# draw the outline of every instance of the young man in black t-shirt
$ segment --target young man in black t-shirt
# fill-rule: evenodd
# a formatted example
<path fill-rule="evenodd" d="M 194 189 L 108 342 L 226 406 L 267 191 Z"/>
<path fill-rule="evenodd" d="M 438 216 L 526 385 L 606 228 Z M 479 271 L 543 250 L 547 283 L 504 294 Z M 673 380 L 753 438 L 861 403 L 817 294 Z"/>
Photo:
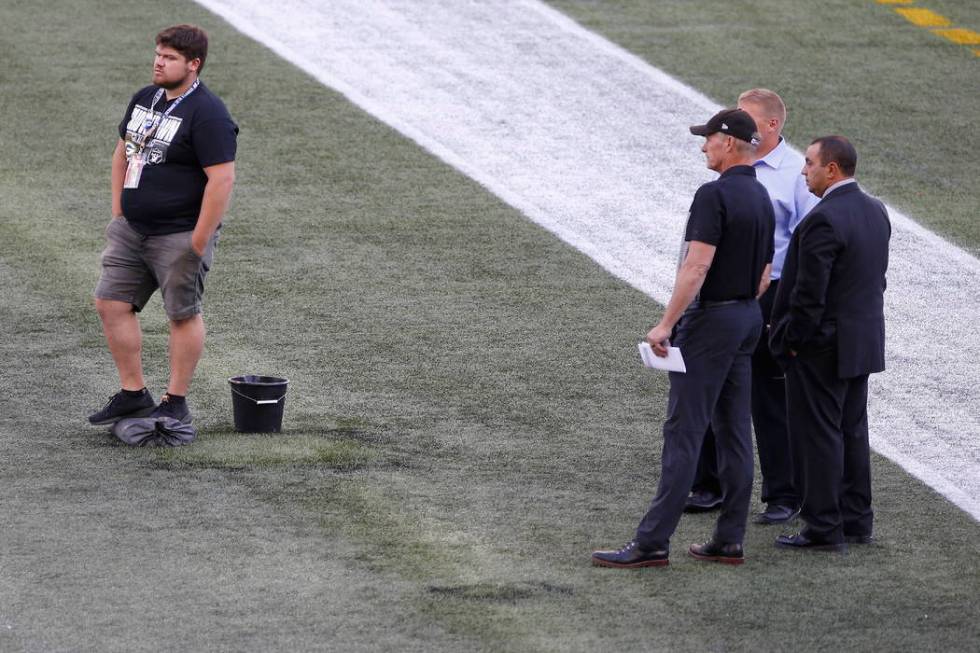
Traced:
<path fill-rule="evenodd" d="M 195 368 L 203 350 L 205 329 L 201 312 L 205 277 L 210 267 L 222 220 L 234 185 L 237 127 L 222 102 L 198 78 L 207 57 L 207 33 L 192 25 L 176 25 L 157 34 L 152 84 L 133 95 L 119 128 L 119 138 L 111 161 L 112 219 L 106 229 L 107 244 L 102 256 L 102 273 L 95 292 L 95 303 L 122 384 L 103 409 L 88 417 L 92 424 L 111 424 L 125 417 L 143 416 L 170 417 L 188 424 L 192 418 L 185 399 Z M 159 406 L 145 387 L 141 361 L 141 328 L 136 314 L 159 287 L 170 326 L 170 380 Z"/>
<path fill-rule="evenodd" d="M 763 326 L 757 298 L 768 287 L 773 253 L 774 216 L 771 201 L 751 166 L 758 141 L 755 122 L 744 110 L 723 110 L 703 125 L 691 127 L 691 133 L 706 137 L 703 148 L 709 168 L 721 173 L 721 177 L 700 187 L 693 200 L 685 235 L 685 246 L 672 295 L 660 321 L 646 336 L 656 355 L 666 356 L 669 344 L 679 347 L 685 360 L 686 373 L 671 372 L 660 483 L 650 508 L 637 527 L 634 539 L 620 549 L 593 552 L 593 564 L 606 567 L 631 568 L 668 565 L 670 539 L 680 519 L 695 472 L 699 451 L 710 422 L 716 435 L 723 500 L 721 513 L 710 541 L 689 547 L 694 558 L 737 565 L 744 561 L 742 546 L 752 486 L 753 464 L 750 410 L 751 358 Z"/>

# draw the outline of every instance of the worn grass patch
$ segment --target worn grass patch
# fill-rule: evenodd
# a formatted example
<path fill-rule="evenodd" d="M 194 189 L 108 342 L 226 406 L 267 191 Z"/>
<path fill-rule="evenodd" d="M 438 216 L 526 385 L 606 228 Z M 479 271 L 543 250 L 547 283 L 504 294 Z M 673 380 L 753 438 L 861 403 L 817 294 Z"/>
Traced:
<path fill-rule="evenodd" d="M 304 435 L 222 433 L 210 432 L 191 446 L 157 450 L 160 460 L 172 465 L 186 465 L 223 468 L 272 467 L 290 465 L 319 465 L 342 471 L 352 471 L 369 465 L 378 459 L 378 451 L 355 440 L 334 440 L 318 436 Z"/>
<path fill-rule="evenodd" d="M 419 614 L 455 634 L 482 642 L 481 649 L 510 651 L 547 650 L 550 646 L 541 647 L 537 643 L 559 635 L 555 618 L 566 609 L 562 604 L 575 594 L 572 586 L 553 578 L 529 580 L 525 578 L 526 571 L 514 566 L 511 559 L 495 545 L 481 540 L 462 524 L 443 520 L 437 513 L 413 505 L 413 498 L 405 494 L 416 486 L 416 481 L 397 474 L 388 474 L 382 477 L 335 479 L 319 486 L 317 494 L 300 499 L 306 508 L 321 516 L 324 531 L 343 535 L 361 545 L 353 560 L 376 572 L 416 583 L 419 589 L 412 602 Z"/>

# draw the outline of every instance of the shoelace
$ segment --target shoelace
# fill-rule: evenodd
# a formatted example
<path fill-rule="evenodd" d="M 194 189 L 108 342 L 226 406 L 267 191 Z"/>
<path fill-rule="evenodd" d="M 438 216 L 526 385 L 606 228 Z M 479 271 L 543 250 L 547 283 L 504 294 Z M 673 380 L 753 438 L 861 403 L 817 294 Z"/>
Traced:
<path fill-rule="evenodd" d="M 118 393 L 110 396 L 108 400 L 104 406 L 103 405 L 103 410 L 107 409 L 109 407 L 119 398 L 119 394 Z"/>

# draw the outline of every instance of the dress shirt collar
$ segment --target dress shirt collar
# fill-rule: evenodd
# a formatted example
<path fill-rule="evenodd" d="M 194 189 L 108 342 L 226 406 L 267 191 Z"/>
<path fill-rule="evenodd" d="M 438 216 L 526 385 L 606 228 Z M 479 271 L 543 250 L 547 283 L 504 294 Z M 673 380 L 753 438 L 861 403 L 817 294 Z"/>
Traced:
<path fill-rule="evenodd" d="M 856 183 L 856 179 L 854 177 L 850 177 L 834 183 L 825 190 L 822 198 L 826 198 L 831 192 L 848 184 Z"/>
<path fill-rule="evenodd" d="M 764 164 L 773 169 L 779 169 L 779 168 L 788 149 L 788 147 L 784 139 L 780 136 L 779 141 L 775 147 L 768 153 L 755 161 L 754 166 L 758 166 Z"/>

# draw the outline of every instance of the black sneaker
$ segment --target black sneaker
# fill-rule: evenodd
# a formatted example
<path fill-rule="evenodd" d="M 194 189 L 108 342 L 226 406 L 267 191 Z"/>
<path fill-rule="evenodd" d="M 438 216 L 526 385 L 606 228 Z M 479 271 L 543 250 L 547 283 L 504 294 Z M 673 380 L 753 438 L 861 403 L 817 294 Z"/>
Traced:
<path fill-rule="evenodd" d="M 111 396 L 105 406 L 99 411 L 88 417 L 89 422 L 94 425 L 106 425 L 113 424 L 123 418 L 144 417 L 154 410 L 155 403 L 149 391 L 144 388 L 139 395 L 128 394 L 123 390 Z"/>
<path fill-rule="evenodd" d="M 168 394 L 164 394 L 159 404 L 152 411 L 148 416 L 154 418 L 167 417 L 172 418 L 183 424 L 190 424 L 193 419 L 188 406 L 186 400 L 175 401 Z"/>

